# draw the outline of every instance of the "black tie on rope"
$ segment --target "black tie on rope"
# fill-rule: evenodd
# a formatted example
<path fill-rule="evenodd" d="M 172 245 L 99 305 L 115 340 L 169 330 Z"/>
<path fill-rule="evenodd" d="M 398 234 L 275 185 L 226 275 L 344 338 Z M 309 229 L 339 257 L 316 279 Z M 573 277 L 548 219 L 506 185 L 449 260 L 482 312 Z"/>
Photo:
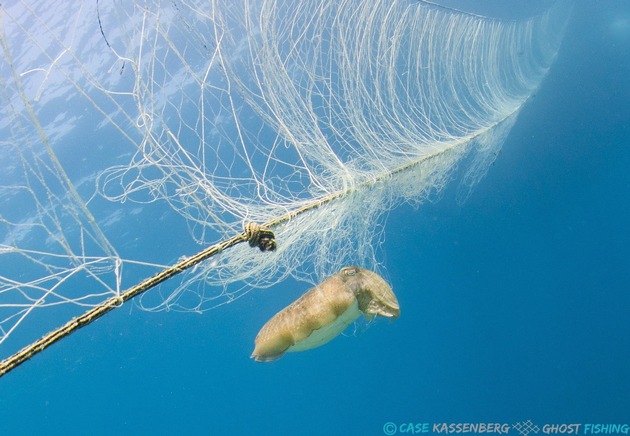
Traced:
<path fill-rule="evenodd" d="M 262 252 L 269 251 L 275 251 L 276 247 L 275 235 L 271 230 L 254 222 L 249 222 L 244 224 L 244 232 L 248 242 L 251 247 L 258 247 Z"/>

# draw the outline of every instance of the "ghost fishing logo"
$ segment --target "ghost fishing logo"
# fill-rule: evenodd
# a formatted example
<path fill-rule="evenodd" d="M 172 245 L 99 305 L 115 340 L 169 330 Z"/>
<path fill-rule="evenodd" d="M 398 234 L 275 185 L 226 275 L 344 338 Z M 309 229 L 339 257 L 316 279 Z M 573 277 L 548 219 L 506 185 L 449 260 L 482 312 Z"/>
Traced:
<path fill-rule="evenodd" d="M 397 434 L 460 434 L 464 433 L 483 434 L 513 434 L 522 436 L 547 435 L 597 435 L 601 436 L 614 435 L 628 435 L 630 431 L 630 424 L 576 423 L 548 423 L 539 425 L 529 420 L 517 422 L 512 424 L 502 423 L 473 423 L 441 422 L 434 423 L 420 422 L 406 422 L 400 423 L 388 422 L 383 425 L 382 429 L 384 434 L 389 436 Z"/>
<path fill-rule="evenodd" d="M 514 423 L 512 427 L 519 433 L 523 436 L 527 436 L 531 433 L 538 433 L 539 429 L 535 424 L 533 424 L 531 420 L 526 420 L 528 421 Z"/>

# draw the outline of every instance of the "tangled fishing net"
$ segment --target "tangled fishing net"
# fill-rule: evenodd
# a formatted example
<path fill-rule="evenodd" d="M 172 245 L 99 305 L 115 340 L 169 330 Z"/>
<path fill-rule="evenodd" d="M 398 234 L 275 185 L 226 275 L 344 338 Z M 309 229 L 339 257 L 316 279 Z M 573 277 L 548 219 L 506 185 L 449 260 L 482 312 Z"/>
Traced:
<path fill-rule="evenodd" d="M 457 166 L 462 170 L 461 196 L 484 175 L 523 106 L 541 82 L 557 52 L 567 14 L 564 4 L 556 4 L 544 13 L 521 21 L 496 20 L 412 0 L 336 1 L 259 0 L 163 1 L 156 0 L 68 2 L 54 6 L 23 0 L 0 6 L 0 155 L 3 171 L 0 175 L 0 345 L 2 358 L 68 319 L 120 295 L 124 289 L 204 247 L 240 234 L 245 223 L 259 223 L 275 233 L 276 249 L 265 254 L 241 243 L 199 264 L 143 296 L 140 305 L 149 310 L 169 309 L 203 311 L 234 300 L 253 288 L 270 286 L 290 275 L 313 283 L 350 263 L 378 270 L 377 250 L 383 233 L 383 214 L 403 202 L 418 203 L 441 189 Z"/>

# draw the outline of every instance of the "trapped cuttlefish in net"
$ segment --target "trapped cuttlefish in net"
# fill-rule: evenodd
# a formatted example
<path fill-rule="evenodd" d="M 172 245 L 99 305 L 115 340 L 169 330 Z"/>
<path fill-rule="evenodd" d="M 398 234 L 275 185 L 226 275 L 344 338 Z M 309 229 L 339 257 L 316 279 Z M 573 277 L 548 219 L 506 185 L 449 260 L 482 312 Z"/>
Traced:
<path fill-rule="evenodd" d="M 283 356 L 285 352 L 301 351 L 321 346 L 339 335 L 345 328 L 363 313 L 369 320 L 378 315 L 393 319 L 397 318 L 400 314 L 399 304 L 389 284 L 378 274 L 362 268 L 352 266 L 344 268 L 307 292 L 274 316 L 262 327 L 255 340 L 255 348 L 251 357 L 260 362 L 274 361 Z"/>

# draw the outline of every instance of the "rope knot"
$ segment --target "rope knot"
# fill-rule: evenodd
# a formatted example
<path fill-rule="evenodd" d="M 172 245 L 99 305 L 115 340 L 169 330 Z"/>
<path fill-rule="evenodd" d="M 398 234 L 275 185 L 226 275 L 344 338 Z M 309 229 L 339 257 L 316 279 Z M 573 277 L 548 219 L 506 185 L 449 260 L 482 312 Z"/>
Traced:
<path fill-rule="evenodd" d="M 248 242 L 251 247 L 258 247 L 262 251 L 274 251 L 276 247 L 275 235 L 272 231 L 254 222 L 249 222 L 244 224 L 244 234 Z"/>

